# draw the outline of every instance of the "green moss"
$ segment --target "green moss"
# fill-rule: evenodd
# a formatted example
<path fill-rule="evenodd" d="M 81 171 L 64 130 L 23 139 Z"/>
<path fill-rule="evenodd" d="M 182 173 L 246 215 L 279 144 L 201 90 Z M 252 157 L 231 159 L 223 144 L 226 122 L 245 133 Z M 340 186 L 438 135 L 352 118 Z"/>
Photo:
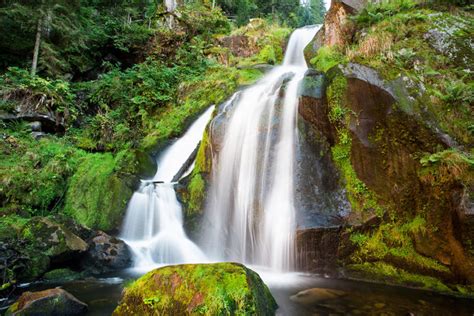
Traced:
<path fill-rule="evenodd" d="M 347 80 L 343 75 L 336 72 L 331 81 L 327 89 L 327 98 L 329 106 L 329 120 L 336 126 L 337 134 L 337 142 L 331 149 L 333 159 L 341 173 L 343 179 L 344 179 L 346 191 L 353 210 L 358 211 L 364 216 L 372 214 L 383 215 L 385 211 L 383 207 L 377 202 L 377 198 L 374 192 L 368 189 L 366 185 L 358 178 L 351 162 L 351 154 L 352 138 L 349 130 L 349 126 L 351 119 L 351 115 L 355 115 L 345 106 L 345 97 L 347 86 Z"/>
<path fill-rule="evenodd" d="M 0 240 L 14 239 L 18 238 L 19 233 L 20 233 L 25 225 L 29 220 L 16 215 L 10 215 L 8 216 L 4 216 L 0 217 Z"/>
<path fill-rule="evenodd" d="M 118 155 L 115 159 L 112 154 L 88 154 L 82 161 L 77 171 L 70 180 L 69 189 L 66 196 L 65 213 L 72 217 L 80 224 L 93 229 L 110 230 L 116 228 L 121 220 L 123 214 L 127 203 L 133 192 L 129 183 L 131 175 L 124 175 L 120 173 L 120 162 L 123 162 L 123 156 Z"/>
<path fill-rule="evenodd" d="M 48 281 L 53 282 L 65 282 L 80 279 L 81 277 L 81 273 L 77 272 L 71 270 L 66 268 L 61 268 L 63 269 L 56 269 L 48 272 L 44 274 L 43 278 Z"/>
<path fill-rule="evenodd" d="M 272 315 L 276 308 L 276 304 L 268 289 L 256 273 L 239 264 L 231 263 L 219 263 L 217 264 L 185 265 L 171 266 L 155 270 L 147 274 L 128 287 L 118 308 L 114 311 L 114 315 L 135 314 L 175 314 L 232 315 Z"/>
<path fill-rule="evenodd" d="M 196 212 L 202 210 L 202 205 L 205 198 L 205 194 L 206 184 L 204 180 L 200 174 L 194 175 L 189 183 L 188 190 L 189 190 L 188 209 L 189 212 Z"/>
<path fill-rule="evenodd" d="M 413 234 L 426 234 L 429 228 L 425 219 L 420 216 L 418 216 L 407 222 L 395 222 L 382 224 L 373 232 L 365 234 L 357 233 L 351 234 L 350 240 L 359 247 L 351 256 L 352 261 L 358 263 L 387 260 L 391 262 L 396 261 L 398 265 L 404 269 L 422 271 L 434 274 L 439 273 L 450 274 L 449 268 L 441 264 L 435 260 L 421 255 L 415 250 L 412 238 Z"/>
<path fill-rule="evenodd" d="M 360 264 L 354 264 L 347 267 L 356 278 L 368 278 L 373 281 L 377 281 L 386 283 L 390 283 L 400 285 L 419 287 L 446 293 L 452 293 L 453 291 L 449 287 L 439 280 L 435 278 L 407 272 L 407 271 L 392 266 L 382 262 L 367 262 Z"/>
<path fill-rule="evenodd" d="M 187 214 L 188 216 L 194 213 L 201 213 L 205 199 L 206 188 L 207 184 L 205 179 L 211 171 L 212 165 L 212 160 L 210 156 L 210 142 L 207 129 L 203 135 L 196 158 L 196 162 L 187 187 L 187 193 L 185 194 L 185 198 L 187 205 Z"/>

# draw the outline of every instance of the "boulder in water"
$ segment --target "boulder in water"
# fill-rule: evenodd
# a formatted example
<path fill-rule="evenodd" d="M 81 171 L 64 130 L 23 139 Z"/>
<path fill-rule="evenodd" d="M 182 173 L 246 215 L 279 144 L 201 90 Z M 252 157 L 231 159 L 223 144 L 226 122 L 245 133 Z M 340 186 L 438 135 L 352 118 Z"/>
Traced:
<path fill-rule="evenodd" d="M 151 271 L 126 288 L 120 303 L 112 315 L 184 315 L 195 314 L 218 315 L 274 315 L 277 305 L 269 290 L 257 273 L 240 264 L 234 263 L 218 263 L 214 264 L 201 264 L 169 266 Z"/>
<path fill-rule="evenodd" d="M 99 230 L 98 235 L 91 239 L 89 245 L 89 249 L 81 264 L 83 268 L 95 274 L 99 274 L 129 267 L 132 262 L 131 253 L 127 245 L 121 240 L 111 236 Z"/>
<path fill-rule="evenodd" d="M 7 310 L 6 315 L 72 315 L 83 315 L 87 312 L 88 306 L 63 289 L 57 288 L 36 292 L 24 292 L 19 299 Z"/>
<path fill-rule="evenodd" d="M 325 288 L 313 288 L 307 290 L 301 291 L 295 295 L 291 296 L 290 299 L 295 302 L 303 304 L 312 304 L 317 303 L 323 301 L 335 299 L 345 296 L 347 293 L 343 291 Z"/>

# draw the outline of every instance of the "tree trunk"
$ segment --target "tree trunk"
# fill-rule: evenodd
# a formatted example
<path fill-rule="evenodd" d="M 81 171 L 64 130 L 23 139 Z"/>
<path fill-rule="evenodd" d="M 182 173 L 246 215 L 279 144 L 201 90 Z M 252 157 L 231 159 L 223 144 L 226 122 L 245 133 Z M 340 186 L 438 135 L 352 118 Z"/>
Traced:
<path fill-rule="evenodd" d="M 42 26 L 43 20 L 43 16 L 40 16 L 38 20 L 37 27 L 36 38 L 35 42 L 33 58 L 32 62 L 31 75 L 33 76 L 36 74 L 38 61 L 40 45 L 41 43 Z"/>

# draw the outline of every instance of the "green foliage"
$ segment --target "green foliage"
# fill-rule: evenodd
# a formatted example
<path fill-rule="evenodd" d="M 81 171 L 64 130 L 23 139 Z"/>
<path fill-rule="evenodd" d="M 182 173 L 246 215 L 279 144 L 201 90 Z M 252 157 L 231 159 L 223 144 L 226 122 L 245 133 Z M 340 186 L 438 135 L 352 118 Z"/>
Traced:
<path fill-rule="evenodd" d="M 311 60 L 311 64 L 319 71 L 326 72 L 335 66 L 346 63 L 346 59 L 343 54 L 337 51 L 337 48 L 330 47 L 324 46 L 319 49 L 317 55 Z"/>
<path fill-rule="evenodd" d="M 433 185 L 445 185 L 449 183 L 460 181 L 468 185 L 474 181 L 474 159 L 471 154 L 461 152 L 455 149 L 449 149 L 431 154 L 427 154 L 419 160 L 423 168 L 420 172 L 420 175 L 423 180 Z"/>
<path fill-rule="evenodd" d="M 61 79 L 53 80 L 46 79 L 36 76 L 32 76 L 25 70 L 14 67 L 10 67 L 6 73 L 0 77 L 0 97 L 3 99 L 0 102 L 0 109 L 9 112 L 17 111 L 21 113 L 33 111 L 47 113 L 51 112 L 70 121 L 74 120 L 77 115 L 77 110 L 74 105 L 75 94 L 71 90 L 69 83 Z"/>
<path fill-rule="evenodd" d="M 67 180 L 76 170 L 79 160 L 84 154 L 65 141 L 54 137 L 44 138 L 36 142 L 25 130 L 20 128 L 15 131 L 9 130 L 10 137 L 0 139 L 0 175 L 1 187 L 0 194 L 2 202 L 2 214 L 18 213 L 26 215 L 43 215 L 53 212 L 57 212 L 62 203 L 67 185 Z"/>
<path fill-rule="evenodd" d="M 403 11 L 406 11 L 414 7 L 417 3 L 413 0 L 383 0 L 376 3 L 369 2 L 365 8 L 357 15 L 353 19 L 361 26 L 369 26 L 377 23 L 382 21 L 387 18 L 396 14 Z"/>

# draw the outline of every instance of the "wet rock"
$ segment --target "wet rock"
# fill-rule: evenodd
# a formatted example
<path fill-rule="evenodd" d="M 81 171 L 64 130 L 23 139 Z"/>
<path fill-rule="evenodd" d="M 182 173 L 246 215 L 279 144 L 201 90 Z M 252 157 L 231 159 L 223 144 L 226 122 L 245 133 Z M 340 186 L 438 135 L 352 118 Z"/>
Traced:
<path fill-rule="evenodd" d="M 343 291 L 325 288 L 314 288 L 306 290 L 300 292 L 295 295 L 291 296 L 290 299 L 295 302 L 303 304 L 308 304 L 306 305 L 317 303 L 328 300 L 332 300 L 340 298 L 347 295 L 347 293 Z"/>
<path fill-rule="evenodd" d="M 298 109 L 299 113 L 298 123 L 299 137 L 296 156 L 296 195 L 297 223 L 299 228 L 321 227 L 336 226 L 341 224 L 350 211 L 350 205 L 345 194 L 344 188 L 340 184 L 339 173 L 332 160 L 330 145 L 334 143 L 334 137 L 335 131 L 328 119 L 327 107 L 325 103 L 325 76 L 315 71 L 308 71 L 302 83 L 300 100 Z"/>
<path fill-rule="evenodd" d="M 334 273 L 337 267 L 338 251 L 341 238 L 341 228 L 337 227 L 322 227 L 318 228 L 299 229 L 296 234 L 297 256 L 297 262 L 298 270 L 311 272 L 314 273 Z"/>
<path fill-rule="evenodd" d="M 84 315 L 87 311 L 88 305 L 80 301 L 65 290 L 58 288 L 37 292 L 24 292 L 19 299 L 7 310 L 6 315 L 12 316 L 17 315 L 29 315 L 33 316 L 54 315 Z"/>
<path fill-rule="evenodd" d="M 89 249 L 81 263 L 81 266 L 86 270 L 94 274 L 100 274 L 124 268 L 130 267 L 132 260 L 131 253 L 128 246 L 121 240 L 114 237 L 110 236 L 103 232 L 99 231 L 97 235 L 89 242 Z"/>
<path fill-rule="evenodd" d="M 112 315 L 183 315 L 204 313 L 210 315 L 219 315 L 223 314 L 236 315 L 274 315 L 277 308 L 277 305 L 268 288 L 256 273 L 240 264 L 234 263 L 218 263 L 214 264 L 201 264 L 169 266 L 151 271 L 126 288 L 119 305 Z"/>

